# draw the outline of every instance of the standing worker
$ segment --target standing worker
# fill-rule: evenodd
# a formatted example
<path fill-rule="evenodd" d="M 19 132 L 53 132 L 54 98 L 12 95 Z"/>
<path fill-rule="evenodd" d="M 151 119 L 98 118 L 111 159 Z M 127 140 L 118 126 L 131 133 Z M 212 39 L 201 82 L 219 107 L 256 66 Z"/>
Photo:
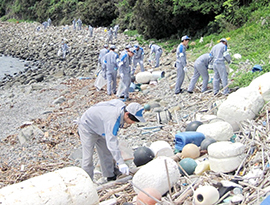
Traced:
<path fill-rule="evenodd" d="M 102 65 L 103 67 L 104 78 L 107 79 L 107 94 L 110 95 L 111 95 L 113 91 L 113 94 L 116 94 L 116 85 L 117 75 L 117 71 L 119 67 L 119 57 L 117 53 L 115 51 L 116 47 L 117 46 L 113 45 L 111 47 L 110 45 L 110 50 L 104 57 L 104 61 Z"/>
<path fill-rule="evenodd" d="M 89 32 L 89 36 L 92 37 L 93 35 L 93 28 L 90 24 L 88 28 Z"/>
<path fill-rule="evenodd" d="M 75 18 L 72 22 L 73 26 L 73 30 L 77 31 L 76 30 L 76 20 Z"/>
<path fill-rule="evenodd" d="M 118 24 L 114 26 L 114 32 L 115 40 L 117 40 L 117 36 L 119 28 L 119 25 Z"/>
<path fill-rule="evenodd" d="M 131 67 L 130 69 L 132 58 L 136 53 L 136 52 L 135 48 L 131 48 L 133 49 L 125 50 L 125 51 L 121 53 L 119 67 L 119 71 L 121 79 L 121 80 L 126 87 L 126 88 L 123 93 L 122 93 L 120 93 L 120 97 L 123 94 L 124 98 L 124 102 L 128 100 L 129 100 L 129 89 L 131 82 Z"/>
<path fill-rule="evenodd" d="M 139 63 L 141 71 L 142 72 L 144 72 L 144 67 L 143 63 L 144 57 L 144 52 L 143 48 L 138 45 L 134 45 L 135 49 L 136 47 L 136 52 L 133 57 L 133 68 L 131 74 L 134 75 L 136 69 L 137 63 Z"/>
<path fill-rule="evenodd" d="M 104 56 L 109 52 L 108 47 L 108 46 L 109 45 L 105 44 L 103 49 L 101 49 L 99 55 L 98 59 L 98 63 L 101 64 L 104 62 Z"/>
<path fill-rule="evenodd" d="M 80 17 L 77 21 L 78 26 L 78 30 L 81 30 L 82 24 L 82 20 L 81 22 Z"/>
<path fill-rule="evenodd" d="M 41 24 L 44 26 L 44 30 L 46 30 L 48 26 L 48 22 L 46 21 Z"/>
<path fill-rule="evenodd" d="M 49 17 L 47 21 L 48 23 L 49 28 L 51 25 L 51 19 Z"/>
<path fill-rule="evenodd" d="M 124 174 L 129 175 L 129 169 L 122 158 L 118 143 L 117 135 L 119 128 L 123 127 L 124 123 L 131 124 L 138 122 L 145 122 L 145 119 L 143 117 L 143 113 L 144 109 L 140 104 L 136 103 L 131 103 L 127 106 L 121 100 L 115 99 L 113 100 L 99 103 L 94 105 L 87 110 L 78 121 L 78 130 L 80 137 L 82 145 L 82 167 L 88 174 L 93 181 L 94 173 L 94 169 L 93 158 L 94 150 L 95 146 L 99 157 L 102 173 L 105 178 L 106 176 L 108 181 L 116 180 L 117 175 L 115 172 L 115 166 L 114 159 L 116 163 L 120 172 Z"/>
<path fill-rule="evenodd" d="M 181 38 L 181 42 L 178 46 L 176 51 L 176 55 L 177 61 L 176 59 L 177 76 L 175 88 L 175 94 L 183 93 L 181 92 L 183 91 L 181 87 L 183 83 L 185 76 L 185 72 L 186 68 L 185 68 L 187 63 L 186 60 L 186 49 L 190 40 L 190 38 L 186 35 Z"/>
<path fill-rule="evenodd" d="M 150 44 L 149 47 L 151 49 L 150 54 L 150 58 L 152 61 L 151 55 L 154 54 L 155 54 L 155 62 L 156 60 L 155 68 L 158 67 L 159 67 L 160 62 L 160 58 L 162 54 L 162 52 L 163 52 L 161 47 L 155 44 Z"/>
<path fill-rule="evenodd" d="M 211 54 L 209 53 L 207 53 L 202 55 L 198 58 L 197 58 L 194 64 L 194 73 L 190 81 L 189 87 L 187 92 L 192 94 L 196 83 L 198 80 L 201 75 L 203 79 L 202 89 L 201 87 L 201 92 L 205 92 L 207 90 L 207 86 L 209 78 L 208 69 L 210 64 L 212 60 L 213 59 Z"/>
<path fill-rule="evenodd" d="M 107 44 L 112 43 L 113 43 L 113 30 L 111 27 L 108 32 L 108 35 Z"/>
<path fill-rule="evenodd" d="M 224 89 L 222 93 L 223 95 L 227 95 L 229 92 L 229 90 L 227 86 L 228 84 L 228 75 L 225 64 L 225 59 L 229 64 L 231 61 L 231 57 L 228 51 L 227 50 L 227 40 L 226 38 L 222 38 L 219 43 L 214 46 L 210 52 L 213 57 L 213 68 L 214 72 L 213 87 L 214 95 L 215 95 L 219 92 L 220 88 L 220 82 L 222 82 L 223 89 Z"/>

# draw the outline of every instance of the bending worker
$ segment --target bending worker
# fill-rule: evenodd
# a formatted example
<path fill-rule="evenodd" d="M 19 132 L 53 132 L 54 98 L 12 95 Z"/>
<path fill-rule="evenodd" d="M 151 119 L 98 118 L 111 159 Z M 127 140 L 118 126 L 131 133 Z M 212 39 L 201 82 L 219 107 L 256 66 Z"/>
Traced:
<path fill-rule="evenodd" d="M 176 55 L 177 61 L 176 59 L 177 76 L 175 88 L 175 94 L 183 93 L 181 92 L 183 91 L 181 87 L 183 83 L 185 77 L 185 73 L 184 71 L 187 63 L 186 60 L 186 49 L 190 40 L 191 39 L 187 36 L 183 36 L 181 39 L 181 43 L 178 46 L 176 51 Z"/>
<path fill-rule="evenodd" d="M 207 53 L 202 55 L 198 58 L 197 58 L 194 64 L 194 73 L 190 81 L 190 82 L 187 93 L 193 93 L 193 90 L 197 81 L 201 75 L 203 79 L 202 89 L 201 87 L 201 92 L 205 92 L 207 90 L 208 80 L 209 80 L 208 67 L 210 70 L 210 66 L 209 66 L 211 63 L 213 58 L 211 54 L 209 53 Z"/>
<path fill-rule="evenodd" d="M 126 102 L 125 101 L 129 100 L 129 89 L 131 82 L 131 77 L 130 72 L 131 74 L 131 67 L 130 69 L 132 58 L 136 52 L 135 48 L 131 48 L 133 49 L 125 50 L 121 53 L 119 67 L 119 71 L 121 79 L 121 80 L 125 86 L 126 87 L 122 94 L 120 93 L 120 98 L 123 94 L 124 100 L 122 101 Z"/>
<path fill-rule="evenodd" d="M 225 59 L 229 64 L 231 61 L 231 57 L 228 51 L 227 50 L 227 39 L 223 38 L 222 38 L 219 43 L 212 48 L 211 52 L 210 52 L 213 57 L 213 66 L 214 74 L 213 83 L 213 87 L 214 95 L 215 95 L 219 92 L 220 88 L 220 82 L 222 82 L 222 85 L 224 89 L 222 93 L 223 94 L 225 95 L 229 93 L 229 90 L 227 86 L 228 84 L 228 75 L 225 64 Z"/>
<path fill-rule="evenodd" d="M 113 50 L 117 49 L 115 45 L 111 45 L 113 46 L 110 46 L 110 50 L 104 57 L 104 61 L 102 64 L 103 68 L 103 72 L 105 76 L 103 76 L 106 80 L 107 78 L 107 94 L 110 95 L 111 95 L 113 91 L 113 94 L 116 94 L 116 89 L 117 71 L 119 67 L 119 58 L 118 54 Z"/>
<path fill-rule="evenodd" d="M 140 104 L 136 103 L 131 103 L 127 106 L 121 100 L 115 99 L 113 100 L 99 103 L 94 105 L 87 110 L 78 121 L 78 129 L 82 145 L 82 167 L 88 174 L 93 181 L 94 173 L 94 169 L 93 158 L 94 150 L 95 146 L 99 157 L 102 173 L 105 178 L 106 176 L 108 181 L 115 180 L 117 176 L 115 172 L 115 166 L 114 159 L 116 163 L 120 172 L 124 174 L 129 175 L 129 168 L 124 162 L 119 149 L 117 135 L 119 128 L 123 127 L 124 123 L 131 124 L 138 122 L 145 122 L 145 119 L 143 117 L 143 108 Z"/>
<path fill-rule="evenodd" d="M 163 52 L 161 47 L 155 44 L 150 44 L 149 47 L 151 49 L 150 54 L 150 58 L 152 61 L 152 57 L 151 57 L 154 52 L 155 56 L 155 60 L 156 62 L 155 64 L 155 68 L 158 67 L 159 67 L 160 62 L 160 58 L 162 54 L 162 52 Z"/>
<path fill-rule="evenodd" d="M 144 52 L 143 48 L 138 45 L 134 45 L 135 49 L 136 47 L 136 52 L 133 57 L 133 66 L 131 74 L 133 75 L 134 74 L 136 69 L 137 63 L 139 63 L 141 71 L 142 72 L 144 72 L 144 67 L 143 63 L 144 57 Z"/>

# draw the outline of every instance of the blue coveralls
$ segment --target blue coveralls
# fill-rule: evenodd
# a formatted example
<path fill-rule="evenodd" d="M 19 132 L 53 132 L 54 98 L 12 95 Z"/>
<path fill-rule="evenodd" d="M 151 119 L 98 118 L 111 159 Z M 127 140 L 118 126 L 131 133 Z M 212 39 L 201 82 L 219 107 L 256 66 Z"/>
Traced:
<path fill-rule="evenodd" d="M 123 93 L 125 99 L 129 98 L 129 89 L 131 82 L 131 77 L 130 72 L 131 74 L 131 67 L 130 69 L 132 59 L 128 54 L 128 53 L 126 50 L 122 52 L 120 56 L 120 64 L 119 71 L 121 78 L 122 82 L 125 84 L 126 88 L 124 92 Z M 120 95 L 121 97 L 121 94 Z"/>
<path fill-rule="evenodd" d="M 226 87 L 228 83 L 228 75 L 225 64 L 225 59 L 229 64 L 231 61 L 231 57 L 229 53 L 227 51 L 227 46 L 221 42 L 220 42 L 213 47 L 210 53 L 213 57 L 213 67 L 214 73 L 213 84 L 213 88 L 214 94 L 217 94 L 219 92 L 220 88 L 220 82 L 222 82 L 223 89 L 224 88 L 225 88 L 222 93 L 223 94 L 227 94 L 230 92 L 229 91 L 228 87 Z"/>
<path fill-rule="evenodd" d="M 192 92 L 194 88 L 196 83 L 201 75 L 203 79 L 203 83 L 202 85 L 201 92 L 205 92 L 207 89 L 208 79 L 209 81 L 208 66 L 209 64 L 212 59 L 211 55 L 208 53 L 202 55 L 198 58 L 197 58 L 194 64 L 194 73 L 190 81 L 189 88 L 188 86 L 188 91 Z"/>
<path fill-rule="evenodd" d="M 176 59 L 177 76 L 175 88 L 175 94 L 177 94 L 181 92 L 182 91 L 181 87 L 183 83 L 185 76 L 184 68 L 186 65 L 187 64 L 186 59 L 186 47 L 181 43 L 180 43 L 177 48 L 176 52 L 176 56 L 177 60 Z"/>
<path fill-rule="evenodd" d="M 161 47 L 155 44 L 151 45 L 151 50 L 150 55 L 151 57 L 152 53 L 155 53 L 155 60 L 156 62 L 155 67 L 159 67 L 160 62 L 160 58 L 162 54 L 162 52 L 163 52 Z"/>
<path fill-rule="evenodd" d="M 75 18 L 72 22 L 73 24 L 73 29 L 76 30 L 76 20 Z"/>
<path fill-rule="evenodd" d="M 104 177 L 110 177 L 114 176 L 114 163 L 113 158 L 117 164 L 123 164 L 124 162 L 119 149 L 117 135 L 118 130 L 123 126 L 124 122 L 124 112 L 125 104 L 121 100 L 115 99 L 113 100 L 99 103 L 94 105 L 87 110 L 81 117 L 78 121 L 78 129 L 81 141 L 82 147 L 82 168 L 87 172 L 89 176 L 93 179 L 94 171 L 94 167 L 93 158 L 94 150 L 95 146 L 99 157 L 102 173 Z"/>
<path fill-rule="evenodd" d="M 144 57 L 144 51 L 142 47 L 139 47 L 138 51 L 136 48 L 136 52 L 133 57 L 133 66 L 131 74 L 134 74 L 136 69 L 137 63 L 139 63 L 141 71 L 142 72 L 144 72 L 144 67 L 143 63 Z"/>
<path fill-rule="evenodd" d="M 119 67 L 119 58 L 118 54 L 111 50 L 104 56 L 103 70 L 105 74 L 106 72 L 107 86 L 107 94 L 110 95 L 111 95 L 113 91 L 113 93 L 116 94 L 116 87 L 117 71 Z"/>

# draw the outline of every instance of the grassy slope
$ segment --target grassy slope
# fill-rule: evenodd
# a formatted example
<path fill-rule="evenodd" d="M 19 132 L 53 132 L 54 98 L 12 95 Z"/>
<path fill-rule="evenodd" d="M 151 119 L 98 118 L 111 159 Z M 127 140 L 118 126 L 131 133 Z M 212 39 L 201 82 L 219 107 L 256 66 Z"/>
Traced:
<path fill-rule="evenodd" d="M 191 42 L 188 52 L 191 53 L 191 57 L 187 60 L 193 61 L 203 53 L 210 52 L 211 48 L 209 45 L 212 42 L 213 45 L 217 44 L 221 38 L 228 37 L 232 38 L 228 41 L 231 57 L 232 56 L 237 53 L 241 54 L 242 58 L 238 60 L 233 58 L 233 64 L 230 65 L 230 68 L 234 70 L 230 75 L 230 79 L 234 79 L 234 83 L 229 87 L 234 87 L 236 86 L 243 87 L 248 85 L 253 79 L 262 74 L 270 71 L 270 67 L 269 63 L 270 59 L 270 6 L 253 12 L 250 16 L 250 20 L 242 27 L 232 31 L 228 32 L 224 32 L 218 35 L 205 36 L 202 43 L 198 43 L 200 39 L 191 39 L 195 42 L 194 46 Z M 162 46 L 164 50 L 170 51 L 175 48 L 176 48 L 180 41 L 179 39 L 169 39 L 156 41 L 152 39 L 145 41 L 139 36 L 137 36 L 137 40 L 138 40 L 140 44 L 147 44 L 153 41 Z M 259 64 L 263 67 L 263 71 L 254 73 L 250 72 L 252 68 L 255 64 Z M 133 31 L 130 31 L 126 34 L 134 35 L 137 33 Z M 249 61 L 251 64 L 245 63 L 244 67 L 239 65 Z M 265 18 L 266 22 L 263 26 L 262 23 Z"/>

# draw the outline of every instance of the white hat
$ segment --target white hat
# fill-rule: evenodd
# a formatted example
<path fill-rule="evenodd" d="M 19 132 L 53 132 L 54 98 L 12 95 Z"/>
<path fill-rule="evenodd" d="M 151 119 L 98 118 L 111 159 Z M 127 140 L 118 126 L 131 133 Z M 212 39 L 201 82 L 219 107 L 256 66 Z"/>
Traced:
<path fill-rule="evenodd" d="M 145 122 L 145 118 L 144 120 L 143 115 L 144 108 L 138 103 L 132 102 L 134 103 L 130 103 L 126 108 L 126 109 L 129 113 L 133 115 L 141 122 Z"/>
<path fill-rule="evenodd" d="M 225 38 L 223 38 L 219 41 L 222 42 L 226 42 L 227 44 L 227 39 Z"/>
<path fill-rule="evenodd" d="M 111 49 L 116 49 L 116 46 L 115 45 L 111 45 L 110 48 Z"/>
<path fill-rule="evenodd" d="M 190 38 L 186 35 L 182 37 L 181 40 L 182 41 L 186 40 L 190 40 L 192 38 Z"/>
<path fill-rule="evenodd" d="M 136 53 L 136 48 L 132 48 L 128 50 L 134 54 Z"/>

